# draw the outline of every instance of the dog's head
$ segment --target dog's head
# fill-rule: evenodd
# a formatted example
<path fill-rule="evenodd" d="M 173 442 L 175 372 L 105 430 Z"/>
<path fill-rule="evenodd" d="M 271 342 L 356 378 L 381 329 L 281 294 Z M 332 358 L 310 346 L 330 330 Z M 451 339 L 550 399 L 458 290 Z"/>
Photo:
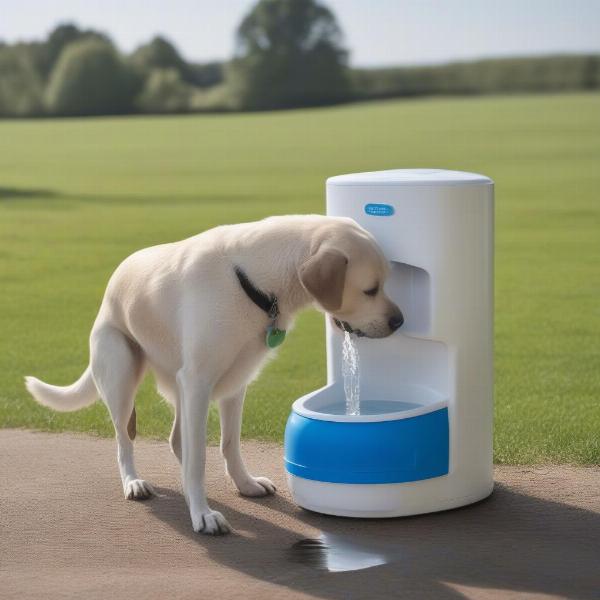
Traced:
<path fill-rule="evenodd" d="M 318 242 L 312 255 L 300 266 L 299 275 L 303 286 L 315 300 L 318 306 L 331 315 L 333 322 L 338 328 L 370 338 L 378 338 L 387 337 L 402 325 L 404 318 L 398 306 L 391 301 L 384 291 L 384 285 L 390 271 L 388 262 L 372 236 L 351 219 L 341 218 L 332 218 L 330 226 Z"/>

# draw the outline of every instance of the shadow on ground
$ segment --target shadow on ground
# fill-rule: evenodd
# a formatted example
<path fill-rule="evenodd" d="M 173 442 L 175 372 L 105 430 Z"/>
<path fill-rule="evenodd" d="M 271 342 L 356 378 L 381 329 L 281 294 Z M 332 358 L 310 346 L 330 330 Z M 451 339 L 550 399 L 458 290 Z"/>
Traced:
<path fill-rule="evenodd" d="M 192 532 L 186 507 L 181 494 L 161 488 L 163 497 L 151 503 L 151 514 L 205 548 L 214 560 L 259 579 L 263 579 L 323 598 L 342 599 L 352 597 L 361 590 L 370 597 L 407 597 L 442 598 L 465 597 L 452 586 L 559 595 L 570 598 L 597 599 L 600 586 L 599 553 L 600 547 L 600 514 L 559 503 L 543 500 L 516 492 L 505 485 L 497 485 L 492 497 L 475 505 L 446 512 L 407 518 L 379 520 L 354 520 L 324 516 L 300 510 L 281 496 L 253 501 L 267 504 L 269 508 L 291 519 L 298 519 L 332 538 L 386 559 L 388 564 L 353 571 L 332 573 L 315 567 L 324 567 L 323 560 L 309 560 L 306 565 L 290 567 L 288 560 L 298 563 L 286 542 L 293 533 L 282 528 L 275 522 L 259 519 L 222 503 L 212 502 L 213 507 L 223 512 L 244 535 L 235 535 L 218 541 Z"/>
<path fill-rule="evenodd" d="M 240 497 L 223 474 L 223 462 L 216 447 L 207 448 L 207 489 L 212 507 L 224 513 L 235 533 L 220 538 L 194 534 L 181 490 L 180 468 L 166 444 L 136 439 L 136 461 L 140 473 L 155 485 L 160 495 L 145 503 L 124 501 L 116 465 L 114 441 L 73 434 L 47 434 L 0 429 L 0 452 L 3 478 L 0 487 L 0 584 L 3 600 L 27 598 L 84 598 L 92 600 L 126 596 L 154 599 L 243 598 L 247 600 L 274 598 L 286 600 L 407 599 L 502 598 L 526 599 L 567 598 L 586 600 L 597 598 L 600 587 L 600 469 L 557 466 L 540 468 L 496 467 L 496 490 L 489 499 L 468 507 L 447 512 L 400 519 L 364 520 L 330 517 L 304 511 L 292 502 L 285 484 L 281 446 L 244 442 L 244 452 L 251 471 L 271 477 L 279 488 L 278 495 L 254 500 Z"/>
<path fill-rule="evenodd" d="M 245 205 L 250 200 L 256 200 L 253 195 L 245 194 L 231 195 L 233 194 L 205 193 L 178 193 L 171 195 L 166 193 L 159 195 L 141 193 L 133 194 L 114 193 L 110 194 L 88 193 L 60 193 L 55 190 L 36 188 L 8 187 L 0 187 L 0 201 L 7 200 L 22 200 L 43 198 L 48 199 L 59 199 L 64 201 L 95 205 L 144 206 L 181 205 L 192 205 L 190 206 L 213 204 L 221 206 L 227 204 Z"/>
<path fill-rule="evenodd" d="M 5 187 L 0 187 L 0 200 L 29 199 L 55 197 L 57 196 L 56 192 L 47 189 L 29 188 Z"/>

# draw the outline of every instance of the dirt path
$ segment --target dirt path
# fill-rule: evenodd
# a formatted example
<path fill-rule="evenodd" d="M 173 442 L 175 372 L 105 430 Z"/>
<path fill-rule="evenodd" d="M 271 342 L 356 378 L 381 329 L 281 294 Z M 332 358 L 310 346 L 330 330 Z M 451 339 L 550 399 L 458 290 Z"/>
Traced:
<path fill-rule="evenodd" d="M 180 488 L 178 467 L 166 444 L 141 440 L 136 443 L 139 471 L 156 486 L 161 496 L 143 504 L 124 500 L 119 486 L 113 441 L 69 434 L 59 435 L 2 429 L 0 433 L 0 597 L 11 598 L 141 598 L 145 599 L 312 598 L 335 599 L 364 598 L 598 598 L 600 593 L 600 468 L 545 467 L 541 468 L 499 467 L 496 471 L 497 488 L 491 498 L 472 507 L 421 517 L 372 521 L 326 517 L 300 510 L 291 501 L 285 485 L 280 446 L 245 442 L 243 450 L 254 472 L 270 476 L 279 487 L 280 495 L 261 500 L 242 499 L 225 479 L 217 448 L 209 448 L 207 473 L 211 505 L 224 513 L 237 532 L 218 539 L 193 534 Z M 291 548 L 305 537 L 321 540 Z"/>

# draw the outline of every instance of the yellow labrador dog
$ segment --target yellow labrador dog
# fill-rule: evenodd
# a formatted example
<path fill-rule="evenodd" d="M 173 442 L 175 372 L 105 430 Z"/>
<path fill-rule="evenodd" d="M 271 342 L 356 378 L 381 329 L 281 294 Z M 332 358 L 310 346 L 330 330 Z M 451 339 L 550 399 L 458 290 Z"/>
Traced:
<path fill-rule="evenodd" d="M 83 408 L 101 397 L 110 411 L 116 433 L 119 467 L 125 496 L 129 499 L 144 499 L 154 494 L 151 485 L 139 476 L 134 465 L 132 440 L 135 436 L 134 396 L 147 367 L 154 372 L 159 392 L 174 406 L 175 416 L 169 444 L 182 465 L 182 483 L 194 530 L 210 534 L 227 533 L 231 528 L 222 514 L 208 507 L 204 483 L 206 420 L 210 400 L 219 402 L 222 450 L 227 472 L 243 495 L 262 496 L 276 491 L 270 479 L 250 475 L 240 453 L 241 416 L 246 386 L 258 373 L 263 363 L 288 330 L 297 311 L 312 302 L 322 311 L 329 313 L 338 327 L 363 336 L 375 338 L 388 336 L 404 322 L 399 308 L 384 294 L 384 284 L 389 271 L 388 263 L 371 235 L 351 219 L 313 215 L 273 217 L 257 222 L 217 227 L 186 240 L 143 249 L 125 259 L 111 277 L 90 336 L 90 364 L 77 382 L 67 387 L 52 386 L 32 377 L 26 377 L 27 388 L 39 403 L 64 412 Z"/>

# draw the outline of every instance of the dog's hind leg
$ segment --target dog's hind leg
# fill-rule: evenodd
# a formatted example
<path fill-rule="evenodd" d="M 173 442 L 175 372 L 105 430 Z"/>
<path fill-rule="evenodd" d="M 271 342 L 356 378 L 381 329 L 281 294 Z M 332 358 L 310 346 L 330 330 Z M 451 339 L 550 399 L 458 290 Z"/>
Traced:
<path fill-rule="evenodd" d="M 135 394 L 144 372 L 144 357 L 140 349 L 119 330 L 111 326 L 102 326 L 91 333 L 91 366 L 94 380 L 100 395 L 107 406 L 114 425 L 118 450 L 118 463 L 125 497 L 129 499 L 144 499 L 155 494 L 150 484 L 139 478 L 134 465 L 133 444 L 128 431 L 128 425 L 133 415 Z"/>
<path fill-rule="evenodd" d="M 241 455 L 241 447 L 240 442 L 243 406 L 245 394 L 245 387 L 239 393 L 229 398 L 222 399 L 219 403 L 219 409 L 221 428 L 221 451 L 226 463 L 226 472 L 231 478 L 242 495 L 256 497 L 275 493 L 276 489 L 274 484 L 266 477 L 254 477 L 248 471 Z"/>

